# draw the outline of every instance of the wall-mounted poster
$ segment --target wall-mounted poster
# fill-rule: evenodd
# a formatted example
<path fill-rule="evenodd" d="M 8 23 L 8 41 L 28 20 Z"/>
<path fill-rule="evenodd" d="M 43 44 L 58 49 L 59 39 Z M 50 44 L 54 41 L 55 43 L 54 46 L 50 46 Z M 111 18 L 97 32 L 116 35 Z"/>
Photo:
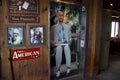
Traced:
<path fill-rule="evenodd" d="M 39 5 L 38 0 L 8 0 L 8 7 L 9 13 L 19 13 L 32 14 L 38 14 L 38 3 Z"/>
<path fill-rule="evenodd" d="M 44 44 L 45 40 L 44 42 L 45 35 L 44 37 L 45 33 L 44 35 L 45 32 L 44 31 L 44 26 L 42 25 L 29 25 L 29 45 L 37 45 Z"/>
<path fill-rule="evenodd" d="M 51 2 L 50 5 L 50 43 L 51 41 L 50 48 L 50 53 L 51 71 L 51 80 L 60 80 L 71 77 L 75 75 L 80 75 L 82 76 L 84 72 L 84 63 L 85 57 L 84 59 L 85 53 L 85 52 L 81 51 L 84 49 L 80 49 L 81 34 L 82 26 L 85 27 L 86 24 L 84 24 L 85 22 L 85 16 L 87 16 L 82 14 L 85 14 L 86 10 L 85 6 L 76 4 L 60 2 Z"/>
<path fill-rule="evenodd" d="M 15 46 L 21 46 L 25 44 L 25 40 L 24 31 L 24 27 L 26 26 L 20 25 L 6 25 L 6 35 L 7 33 L 6 38 L 6 43 L 8 47 L 15 47 L 13 46 L 17 47 Z"/>

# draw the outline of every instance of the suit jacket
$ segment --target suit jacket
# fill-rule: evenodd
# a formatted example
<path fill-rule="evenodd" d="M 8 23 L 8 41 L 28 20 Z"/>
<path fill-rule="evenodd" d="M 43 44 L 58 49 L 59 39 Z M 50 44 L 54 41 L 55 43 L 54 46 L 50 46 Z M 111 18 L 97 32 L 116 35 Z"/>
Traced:
<path fill-rule="evenodd" d="M 59 29 L 60 25 L 59 27 L 60 24 L 59 23 L 57 24 L 53 26 L 52 26 L 51 30 L 52 28 L 51 32 L 51 36 L 52 40 L 51 38 L 52 42 L 58 42 L 59 34 Z M 65 36 L 67 42 L 70 41 L 71 41 L 71 30 L 69 26 L 64 23 L 62 25 L 64 26 L 64 30 Z"/>

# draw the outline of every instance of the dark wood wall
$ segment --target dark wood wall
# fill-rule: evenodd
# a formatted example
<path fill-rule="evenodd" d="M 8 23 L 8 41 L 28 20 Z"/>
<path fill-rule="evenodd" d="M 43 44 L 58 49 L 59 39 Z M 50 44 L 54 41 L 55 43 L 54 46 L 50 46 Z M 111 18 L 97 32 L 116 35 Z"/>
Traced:
<path fill-rule="evenodd" d="M 0 22 L 1 20 L 0 27 L 1 44 L 1 46 L 2 50 L 0 54 L 1 56 L 1 64 L 0 64 L 2 68 L 1 69 L 1 80 L 12 80 L 12 75 L 11 71 L 10 62 L 8 58 L 9 58 L 9 53 L 10 53 L 9 51 L 10 49 L 6 47 L 5 41 L 6 35 L 5 30 L 5 26 L 6 24 L 19 25 L 25 25 L 25 33 L 26 43 L 24 47 L 14 47 L 11 49 L 21 49 L 32 48 L 36 48 L 34 47 L 40 48 L 40 58 L 35 59 L 25 60 L 13 61 L 13 65 L 14 73 L 15 80 L 48 80 L 49 70 L 47 69 L 49 69 L 48 65 L 49 67 L 48 58 L 48 0 L 39 0 L 39 13 L 38 17 L 40 17 L 40 21 L 37 23 L 10 23 L 8 20 L 8 15 L 7 0 L 2 0 L 2 6 L 0 6 Z M 45 25 L 45 43 L 44 45 L 32 46 L 28 46 L 27 41 L 28 43 L 28 38 L 27 40 L 28 34 L 28 25 L 31 25 L 29 24 L 38 25 L 36 24 Z M 15 13 L 14 15 L 16 15 Z"/>
<path fill-rule="evenodd" d="M 1 77 L 1 48 L 3 48 L 1 47 L 1 37 L 0 37 L 0 77 Z M 0 34 L 1 34 L 1 24 L 0 24 Z M 2 8 L 1 7 L 2 5 L 0 5 L 0 12 L 1 12 L 1 10 Z M 1 13 L 0 13 L 0 18 L 2 16 Z M 0 19 L 0 23 L 1 23 L 2 19 Z M 1 35 L 0 35 L 1 36 Z"/>
<path fill-rule="evenodd" d="M 44 45 L 36 46 L 28 46 L 27 44 L 23 47 L 18 47 L 20 48 L 30 48 L 39 47 L 40 49 L 40 58 L 35 59 L 18 61 L 14 61 L 13 64 L 15 80 L 48 80 L 49 78 L 49 70 L 50 66 L 49 61 L 49 50 L 48 41 L 49 43 L 48 34 L 49 36 L 48 31 L 48 19 L 49 21 L 48 14 L 48 0 L 38 0 L 40 1 L 39 5 L 39 13 L 41 14 L 37 15 L 41 18 L 40 19 L 39 23 L 9 23 L 8 18 L 8 13 L 6 0 L 2 0 L 2 6 L 0 6 L 0 23 L 1 21 L 0 28 L 0 36 L 3 36 L 0 38 L 1 42 L 1 50 L 0 54 L 1 58 L 1 76 L 2 80 L 12 80 L 11 70 L 10 66 L 10 62 L 8 58 L 9 58 L 9 48 L 6 47 L 5 42 L 5 35 L 6 37 L 5 28 L 5 24 L 15 24 L 22 25 L 20 24 L 26 25 L 25 28 L 26 33 L 26 37 L 28 37 L 28 25 L 31 24 L 40 24 L 45 25 L 45 43 Z M 99 67 L 99 63 L 100 45 L 101 27 L 101 19 L 102 5 L 102 1 L 100 0 L 84 0 L 82 1 L 86 6 L 88 11 L 87 14 L 87 47 L 85 71 L 85 74 L 89 76 L 93 76 L 93 75 L 98 73 Z M 62 1 L 72 2 L 76 2 L 76 0 L 64 0 Z M 26 43 L 28 40 L 29 39 L 26 39 Z M 17 49 L 17 47 L 15 48 L 12 49 Z"/>
<path fill-rule="evenodd" d="M 86 63 L 85 74 L 88 76 L 93 76 L 97 74 L 98 74 L 99 66 L 99 60 L 100 50 L 101 42 L 100 44 L 101 36 L 101 27 L 102 21 L 101 23 L 102 19 L 102 0 L 83 0 L 83 5 L 84 3 L 87 7 L 88 12 L 87 19 L 87 48 L 86 59 Z"/>

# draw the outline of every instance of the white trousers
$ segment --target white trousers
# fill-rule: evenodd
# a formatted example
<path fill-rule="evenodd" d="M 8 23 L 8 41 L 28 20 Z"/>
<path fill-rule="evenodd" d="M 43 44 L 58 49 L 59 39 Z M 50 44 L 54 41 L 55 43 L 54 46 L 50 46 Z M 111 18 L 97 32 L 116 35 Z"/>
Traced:
<path fill-rule="evenodd" d="M 66 45 L 67 46 L 57 46 L 56 49 L 56 57 L 55 55 L 56 61 L 56 65 L 58 69 L 60 68 L 62 60 L 62 50 L 64 49 L 65 56 L 66 62 L 66 66 L 69 67 L 70 67 L 71 63 L 71 55 L 70 46 Z"/>

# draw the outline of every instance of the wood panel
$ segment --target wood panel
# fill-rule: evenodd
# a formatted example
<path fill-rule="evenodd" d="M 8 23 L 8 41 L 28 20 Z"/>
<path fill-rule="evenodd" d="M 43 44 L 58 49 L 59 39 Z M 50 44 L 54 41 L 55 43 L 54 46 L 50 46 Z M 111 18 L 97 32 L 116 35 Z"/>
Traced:
<path fill-rule="evenodd" d="M 87 48 L 86 63 L 86 69 L 85 74 L 88 76 L 92 76 L 97 74 L 98 73 L 99 63 L 100 46 L 101 30 L 101 17 L 102 13 L 101 15 L 102 9 L 102 1 L 100 0 L 88 0 L 86 1 L 87 0 L 83 1 L 86 3 L 83 3 L 87 5 L 88 15 L 87 21 L 88 23 L 87 22 L 88 27 L 87 38 Z"/>
<path fill-rule="evenodd" d="M 1 36 L 0 38 L 0 78 L 1 76 Z M 2 5 L 0 5 L 0 12 L 2 11 Z M 0 37 L 1 35 L 1 24 L 0 25 Z M 2 19 L 0 19 L 0 24 L 1 22 L 2 24 Z M 0 13 L 0 17 L 2 17 L 1 14 L 2 13 Z"/>
<path fill-rule="evenodd" d="M 25 25 L 25 35 L 26 41 L 25 46 L 21 47 L 15 47 L 12 49 L 21 49 L 32 48 L 36 48 L 34 47 L 40 48 L 40 58 L 28 60 L 14 61 L 13 63 L 14 75 L 14 79 L 17 80 L 48 80 L 48 71 L 49 73 L 48 67 L 48 63 L 49 65 L 48 60 L 48 0 L 39 0 L 39 13 L 38 17 L 40 17 L 40 19 L 39 23 L 9 23 L 8 18 L 7 1 L 8 0 L 2 0 L 2 9 L 0 14 L 2 18 L 2 24 L 0 25 L 0 29 L 1 35 L 3 35 L 2 39 L 1 37 L 2 49 L 1 58 L 2 64 L 1 62 L 2 72 L 1 79 L 4 80 L 12 80 L 12 76 L 11 71 L 10 62 L 8 58 L 9 58 L 9 48 L 6 47 L 5 42 L 5 35 L 6 37 L 5 28 L 5 24 L 21 25 L 21 24 Z M 27 26 L 32 24 L 35 25 L 39 24 L 41 25 L 45 25 L 45 44 L 43 45 L 33 46 L 29 46 L 27 42 L 28 42 L 28 38 L 29 36 L 28 32 L 29 26 Z M 18 14 L 13 14 L 16 15 Z"/>
<path fill-rule="evenodd" d="M 102 31 L 101 42 L 101 48 L 100 61 L 100 70 L 103 70 L 108 68 L 109 62 L 109 54 L 110 44 L 110 40 L 111 26 L 111 20 L 112 22 L 111 18 L 112 14 L 111 11 L 107 10 L 103 10 L 102 19 L 102 26 L 101 33 Z"/>
<path fill-rule="evenodd" d="M 15 61 L 13 63 L 14 72 L 15 80 L 48 80 L 49 76 L 49 72 L 48 67 L 50 66 L 48 60 L 49 62 L 48 53 L 49 48 L 48 45 L 48 9 L 48 0 L 38 0 L 40 1 L 39 5 L 40 4 L 39 8 L 40 14 L 38 15 L 40 18 L 40 22 L 38 23 L 32 23 L 32 24 L 40 24 L 45 25 L 45 43 L 44 45 L 36 46 L 28 46 L 27 42 L 25 47 L 18 47 L 21 48 L 30 48 L 39 47 L 40 49 L 41 57 L 36 59 L 31 60 Z M 88 11 L 88 27 L 87 38 L 88 44 L 87 48 L 86 71 L 85 73 L 89 75 L 93 75 L 93 74 L 98 72 L 96 72 L 98 69 L 98 64 L 100 44 L 100 34 L 102 34 L 97 32 L 101 32 L 101 8 L 102 4 L 101 0 L 85 0 L 82 2 L 87 5 Z M 7 4 L 7 0 L 2 0 L 2 7 L 0 15 L 3 15 L 1 16 L 0 16 L 2 20 L 0 20 L 2 24 L 0 24 L 0 35 L 2 36 L 1 40 L 1 44 L 2 46 L 0 56 L 1 54 L 1 64 L 2 70 L 1 74 L 2 80 L 12 80 L 11 70 L 10 66 L 9 57 L 9 48 L 6 47 L 5 42 L 5 35 L 6 37 L 5 29 L 5 24 L 15 24 L 22 25 L 20 24 L 26 25 L 25 29 L 26 33 L 26 43 L 28 40 L 28 26 L 30 23 L 9 23 L 8 21 L 8 17 Z M 73 2 L 73 0 L 70 0 L 71 1 L 69 2 Z M 63 0 L 65 1 L 69 1 L 69 0 Z M 13 49 L 18 49 L 16 48 L 15 48 Z"/>

